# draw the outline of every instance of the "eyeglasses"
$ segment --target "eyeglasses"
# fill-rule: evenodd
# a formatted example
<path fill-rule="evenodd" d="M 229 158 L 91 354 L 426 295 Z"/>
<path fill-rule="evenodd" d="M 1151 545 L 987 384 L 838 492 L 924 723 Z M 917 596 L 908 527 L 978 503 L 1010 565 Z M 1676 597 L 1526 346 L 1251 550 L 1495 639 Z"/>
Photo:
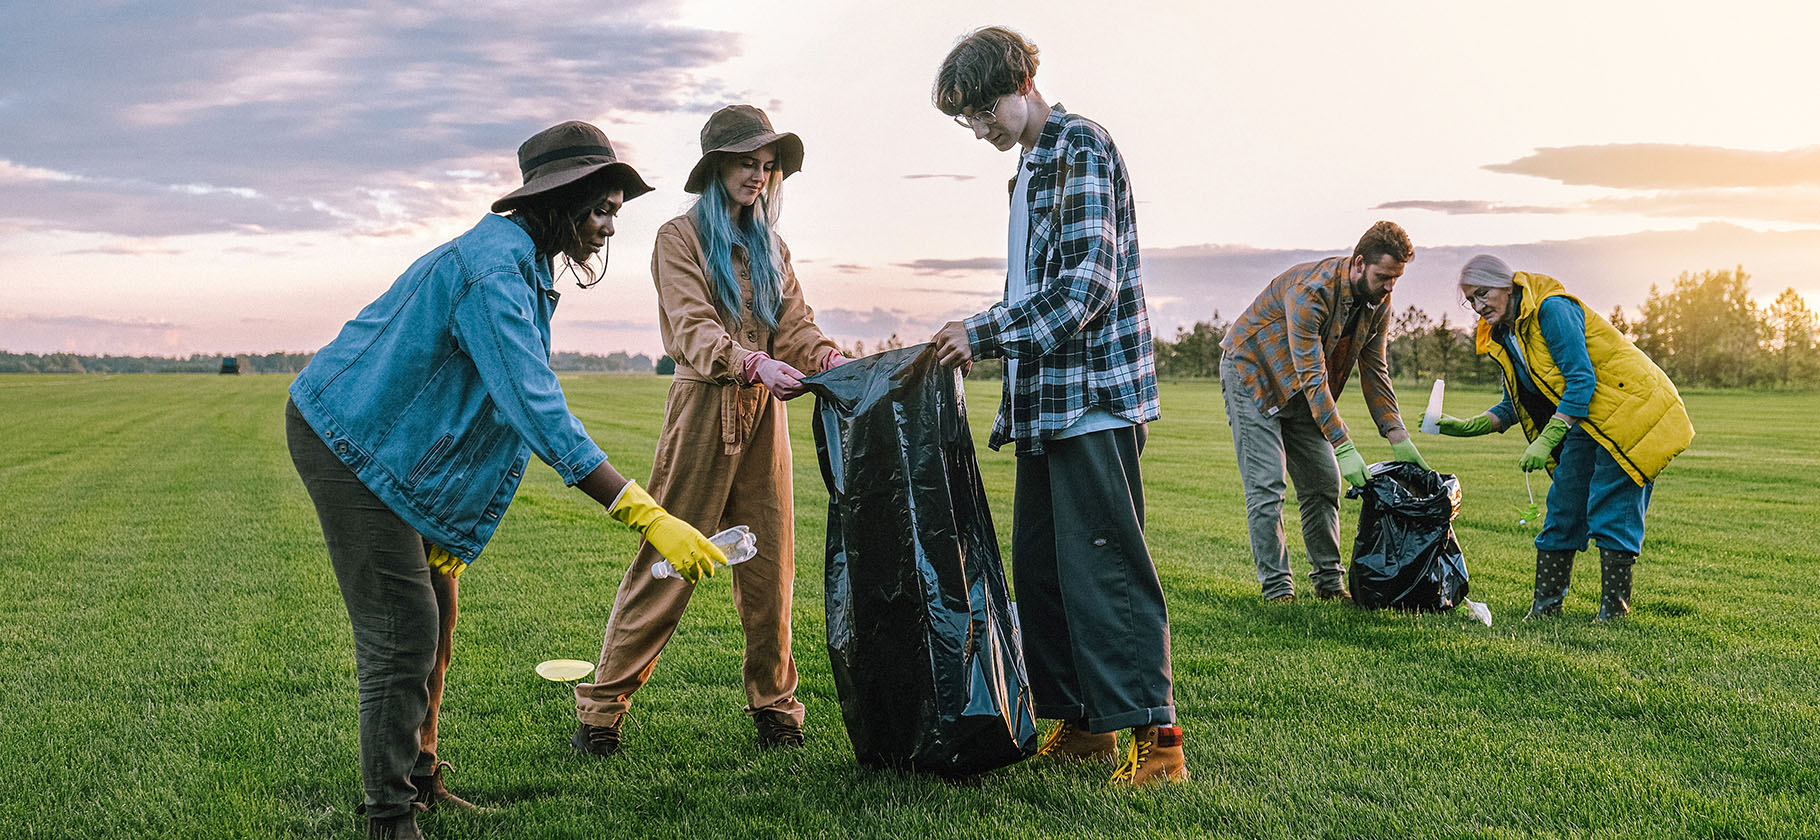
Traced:
<path fill-rule="evenodd" d="M 988 128 L 996 124 L 997 120 L 996 114 L 990 110 L 978 111 L 971 115 L 956 115 L 952 118 L 956 124 L 971 131 L 981 128 Z"/>
<path fill-rule="evenodd" d="M 1481 286 L 1466 294 L 1460 302 L 1461 306 L 1470 311 L 1476 311 L 1475 303 L 1488 303 L 1490 296 L 1499 289 Z"/>

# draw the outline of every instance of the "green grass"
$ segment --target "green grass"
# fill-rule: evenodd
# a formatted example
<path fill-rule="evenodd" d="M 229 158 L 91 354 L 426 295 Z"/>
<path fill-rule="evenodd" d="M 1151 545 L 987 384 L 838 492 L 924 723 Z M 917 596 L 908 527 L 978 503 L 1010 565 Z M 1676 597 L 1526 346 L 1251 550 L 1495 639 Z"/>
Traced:
<path fill-rule="evenodd" d="M 1490 602 L 1497 622 L 1489 629 L 1460 616 L 1370 613 L 1331 603 L 1263 604 L 1245 543 L 1242 499 L 1216 384 L 1168 382 L 1145 457 L 1151 543 L 1171 605 L 1176 689 L 1194 781 L 1143 793 L 1107 789 L 1104 769 L 1015 766 L 960 784 L 857 767 L 841 724 L 825 652 L 821 580 L 824 503 L 804 401 L 793 405 L 799 547 L 795 634 L 810 741 L 801 751 L 758 753 L 740 706 L 740 637 L 724 575 L 704 585 L 628 722 L 626 752 L 608 761 L 579 759 L 568 746 L 574 707 L 567 689 L 532 674 L 543 658 L 591 658 L 635 540 L 544 467 L 535 467 L 486 555 L 467 576 L 442 734 L 454 790 L 501 812 L 424 819 L 431 837 L 1014 837 L 1195 836 L 1276 837 L 1797 837 L 1820 833 L 1820 664 L 1816 396 L 1707 392 L 1687 395 L 1699 438 L 1659 481 L 1631 619 L 1595 627 L 1597 567 L 1582 558 L 1563 620 L 1522 623 L 1533 566 L 1517 437 L 1417 440 L 1435 467 L 1461 475 L 1466 504 L 1456 527 L 1471 569 L 1473 598 Z M 283 376 L 4 376 L 0 394 L 0 835 L 11 837 L 354 837 L 359 790 L 352 642 L 312 510 L 282 445 Z M 624 473 L 648 474 L 666 379 L 580 374 L 565 378 L 575 408 Z M 1008 542 L 1012 457 L 980 451 L 1002 541 Z M 996 403 L 996 383 L 970 385 L 979 441 Z M 1454 390 L 1448 406 L 1457 415 L 1490 405 L 1492 394 Z M 1376 438 L 1360 441 L 1368 461 L 1389 455 Z M 1405 383 L 1413 417 L 1428 389 Z M 1350 537 L 1358 503 L 1344 502 L 1342 531 Z M 1356 391 L 1341 408 L 1363 427 Z"/>

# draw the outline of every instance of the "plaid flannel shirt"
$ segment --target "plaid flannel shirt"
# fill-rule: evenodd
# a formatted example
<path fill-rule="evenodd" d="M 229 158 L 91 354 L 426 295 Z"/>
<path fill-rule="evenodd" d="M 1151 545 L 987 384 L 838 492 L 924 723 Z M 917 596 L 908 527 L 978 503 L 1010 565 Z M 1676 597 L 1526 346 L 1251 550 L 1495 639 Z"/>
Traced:
<path fill-rule="evenodd" d="M 1019 375 L 1007 384 L 988 444 L 995 450 L 1011 439 L 1026 443 L 1030 453 L 1041 453 L 1042 441 L 1064 431 L 1093 406 L 1137 424 L 1160 417 L 1153 344 L 1143 294 L 1134 205 L 1124 162 L 1102 126 L 1053 106 L 1037 144 L 1023 159 L 1032 170 L 1027 197 L 1030 215 L 1025 281 L 1037 293 L 1016 301 L 1003 301 L 964 321 L 973 355 L 980 358 L 1005 356 L 1019 360 Z"/>
<path fill-rule="evenodd" d="M 1241 382 L 1225 384 L 1244 388 L 1265 416 L 1273 416 L 1297 394 L 1302 394 L 1329 442 L 1336 445 L 1348 439 L 1348 431 L 1334 404 L 1355 362 L 1360 372 L 1364 399 L 1381 435 L 1403 428 L 1387 366 L 1386 337 L 1391 307 L 1388 294 L 1374 307 L 1355 293 L 1348 273 L 1351 257 L 1335 257 L 1294 266 L 1271 281 L 1229 329 L 1221 349 L 1231 360 Z M 1356 318 L 1350 333 L 1345 327 Z"/>

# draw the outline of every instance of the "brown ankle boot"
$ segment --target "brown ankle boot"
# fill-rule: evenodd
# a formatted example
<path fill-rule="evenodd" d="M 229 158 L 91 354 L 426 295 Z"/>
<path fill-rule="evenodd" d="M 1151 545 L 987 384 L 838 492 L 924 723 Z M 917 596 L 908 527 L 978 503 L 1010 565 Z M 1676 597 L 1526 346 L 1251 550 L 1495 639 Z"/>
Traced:
<path fill-rule="evenodd" d="M 432 773 L 426 776 L 411 776 L 411 782 L 417 790 L 415 802 L 426 811 L 441 807 L 454 811 L 473 814 L 490 813 L 491 809 L 483 808 L 451 793 L 444 784 L 443 779 L 445 769 L 452 771 L 452 765 L 447 761 L 440 761 L 436 765 Z"/>
<path fill-rule="evenodd" d="M 1117 760 L 1117 733 L 1092 733 L 1087 730 L 1085 720 L 1064 720 L 1057 723 L 1049 730 L 1035 755 L 1063 761 L 1111 762 Z"/>
<path fill-rule="evenodd" d="M 1116 785 L 1126 784 L 1137 786 L 1160 782 L 1183 782 L 1189 778 L 1182 747 L 1182 731 L 1178 725 L 1142 726 L 1133 729 L 1133 742 L 1125 760 L 1109 780 Z"/>
<path fill-rule="evenodd" d="M 614 717 L 612 723 L 607 725 L 593 725 L 580 721 L 570 743 L 576 750 L 584 754 L 599 757 L 609 757 L 617 753 L 621 747 L 621 728 L 626 717 L 623 713 Z"/>

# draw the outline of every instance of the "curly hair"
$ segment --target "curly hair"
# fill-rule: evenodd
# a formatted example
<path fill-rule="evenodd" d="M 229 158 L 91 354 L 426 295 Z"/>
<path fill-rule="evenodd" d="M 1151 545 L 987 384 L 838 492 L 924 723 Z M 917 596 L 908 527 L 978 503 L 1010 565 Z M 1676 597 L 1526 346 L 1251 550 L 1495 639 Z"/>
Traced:
<path fill-rule="evenodd" d="M 998 99 L 1008 94 L 1020 93 L 1033 78 L 1039 64 L 1037 47 L 1014 31 L 1004 27 L 992 26 L 978 29 L 963 37 L 952 49 L 942 63 L 934 85 L 933 100 L 936 108 L 949 116 L 955 116 L 970 107 L 977 111 L 989 109 Z"/>
<path fill-rule="evenodd" d="M 581 242 L 581 227 L 591 213 L 614 191 L 624 189 L 620 182 L 603 176 L 591 176 L 547 193 L 530 197 L 510 211 L 509 215 L 522 221 L 527 232 L 531 237 L 538 255 L 553 259 L 560 254 L 566 268 L 576 274 L 577 285 L 581 288 L 589 288 L 598 283 L 600 278 L 594 266 L 588 262 L 576 262 L 569 255 Z M 605 268 L 606 252 L 603 248 L 601 270 Z"/>
<path fill-rule="evenodd" d="M 1406 263 L 1412 261 L 1414 256 L 1413 245 L 1407 233 L 1396 223 L 1388 221 L 1378 221 L 1362 236 L 1355 247 L 1354 256 L 1363 258 L 1366 265 L 1375 265 L 1386 255 L 1392 256 L 1400 262 Z"/>

